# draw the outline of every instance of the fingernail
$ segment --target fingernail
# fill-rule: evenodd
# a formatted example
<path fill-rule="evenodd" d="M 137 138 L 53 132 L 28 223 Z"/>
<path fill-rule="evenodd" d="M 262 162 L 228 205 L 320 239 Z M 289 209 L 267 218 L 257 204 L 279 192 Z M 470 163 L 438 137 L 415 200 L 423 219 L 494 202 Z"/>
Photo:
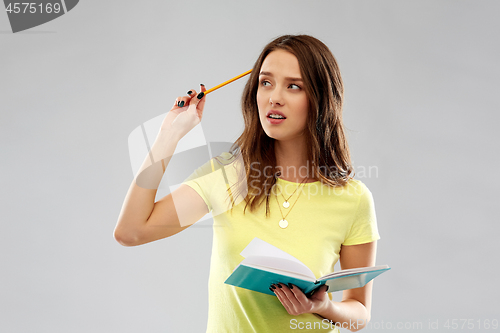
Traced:
<path fill-rule="evenodd" d="M 204 95 L 204 92 L 200 92 L 197 96 L 198 99 L 202 99 Z"/>
<path fill-rule="evenodd" d="M 281 284 L 277 284 L 279 288 L 282 288 Z"/>
<path fill-rule="evenodd" d="M 291 289 L 293 289 L 293 287 L 291 283 L 288 283 L 288 287 Z"/>
<path fill-rule="evenodd" d="M 273 292 L 275 291 L 271 288 L 268 289 Z"/>
<path fill-rule="evenodd" d="M 181 101 L 179 105 L 181 107 L 183 107 L 185 103 L 184 101 Z"/>
<path fill-rule="evenodd" d="M 327 284 L 326 293 L 329 289 L 329 286 Z"/>
<path fill-rule="evenodd" d="M 191 90 L 186 93 L 189 95 L 191 95 L 193 92 Z"/>
<path fill-rule="evenodd" d="M 206 86 L 204 84 L 200 84 L 200 86 Z"/>
<path fill-rule="evenodd" d="M 178 107 L 180 105 L 180 101 L 178 101 L 177 104 Z"/>
<path fill-rule="evenodd" d="M 271 285 L 271 287 L 273 290 L 277 288 L 273 285 Z"/>

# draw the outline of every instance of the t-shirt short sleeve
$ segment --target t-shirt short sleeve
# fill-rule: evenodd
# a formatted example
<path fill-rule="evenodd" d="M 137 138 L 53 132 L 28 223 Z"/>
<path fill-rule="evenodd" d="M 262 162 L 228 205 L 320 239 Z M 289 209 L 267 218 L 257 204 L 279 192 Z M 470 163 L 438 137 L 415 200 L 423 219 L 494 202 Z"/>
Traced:
<path fill-rule="evenodd" d="M 224 153 L 212 159 L 193 172 L 183 183 L 192 188 L 197 192 L 207 205 L 209 211 L 214 216 L 224 213 L 231 209 L 232 205 L 240 203 L 246 195 L 247 191 L 245 172 L 241 155 L 237 156 L 227 153 Z"/>
<path fill-rule="evenodd" d="M 342 245 L 354 245 L 368 243 L 380 239 L 378 231 L 374 202 L 372 194 L 368 188 L 363 183 L 359 182 L 355 189 L 359 197 L 357 207 L 351 227 Z"/>

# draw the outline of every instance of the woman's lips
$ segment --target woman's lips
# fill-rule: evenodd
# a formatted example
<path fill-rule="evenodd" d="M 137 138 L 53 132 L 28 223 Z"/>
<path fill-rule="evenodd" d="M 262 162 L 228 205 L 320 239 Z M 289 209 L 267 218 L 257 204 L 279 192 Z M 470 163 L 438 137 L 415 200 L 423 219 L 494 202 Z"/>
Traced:
<path fill-rule="evenodd" d="M 271 110 L 266 113 L 266 117 L 270 118 L 268 117 L 272 114 L 274 114 L 279 115 L 286 119 L 286 117 L 282 112 L 275 110 Z"/>
<path fill-rule="evenodd" d="M 275 110 L 271 110 L 267 112 L 266 117 L 269 123 L 274 124 L 279 124 L 283 122 L 286 118 L 284 114 L 282 112 Z M 271 118 L 270 115 L 273 115 L 271 114 L 283 116 L 282 117 L 284 118 Z"/>
<path fill-rule="evenodd" d="M 282 123 L 285 119 L 284 118 L 280 119 L 276 119 L 268 117 L 265 119 L 267 119 L 269 123 L 274 124 L 278 124 Z"/>

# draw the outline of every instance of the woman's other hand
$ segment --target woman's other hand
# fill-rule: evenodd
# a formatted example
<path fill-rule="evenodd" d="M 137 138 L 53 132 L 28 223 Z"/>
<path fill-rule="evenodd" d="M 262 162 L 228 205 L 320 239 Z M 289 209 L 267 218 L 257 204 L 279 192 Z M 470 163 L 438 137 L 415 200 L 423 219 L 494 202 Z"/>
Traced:
<path fill-rule="evenodd" d="M 314 293 L 309 299 L 296 285 L 289 285 L 293 288 L 290 288 L 284 284 L 276 284 L 272 289 L 282 304 L 290 315 L 298 315 L 306 313 L 320 313 L 325 311 L 331 302 L 327 292 L 328 287 L 324 285 L 314 292 Z"/>

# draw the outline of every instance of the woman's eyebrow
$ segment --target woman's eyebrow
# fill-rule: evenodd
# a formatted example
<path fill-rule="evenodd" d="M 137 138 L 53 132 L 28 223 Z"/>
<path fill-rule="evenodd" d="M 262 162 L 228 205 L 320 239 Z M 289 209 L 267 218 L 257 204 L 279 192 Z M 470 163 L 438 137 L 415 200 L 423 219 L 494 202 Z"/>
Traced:
<path fill-rule="evenodd" d="M 302 78 L 286 77 L 285 76 L 285 80 L 290 81 L 303 81 Z M 262 75 L 274 77 L 272 76 L 274 75 L 270 72 L 261 71 L 259 75 Z"/>

